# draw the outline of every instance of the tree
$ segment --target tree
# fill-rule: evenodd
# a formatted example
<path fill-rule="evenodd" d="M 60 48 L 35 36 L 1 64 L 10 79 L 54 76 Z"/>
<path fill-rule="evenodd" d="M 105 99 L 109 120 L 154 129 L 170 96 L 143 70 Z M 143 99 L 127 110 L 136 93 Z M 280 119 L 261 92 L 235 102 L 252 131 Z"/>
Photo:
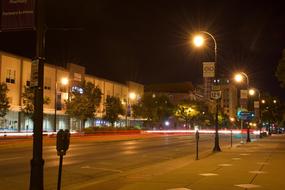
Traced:
<path fill-rule="evenodd" d="M 8 98 L 7 96 L 8 88 L 6 84 L 7 83 L 0 83 L 0 118 L 2 118 L 3 119 L 8 112 L 10 107 Z"/>
<path fill-rule="evenodd" d="M 268 94 L 265 94 L 262 98 L 264 101 L 265 102 L 261 104 L 261 110 L 262 118 L 263 122 L 270 123 L 278 123 L 282 121 L 283 117 L 284 110 L 284 106 L 282 104 L 278 99 L 273 97 Z"/>
<path fill-rule="evenodd" d="M 119 115 L 124 115 L 125 113 L 125 111 L 119 98 L 112 96 L 107 96 L 105 104 L 106 112 L 104 119 L 110 122 L 113 127 L 114 125 L 114 123 L 119 119 Z"/>
<path fill-rule="evenodd" d="M 159 122 L 171 116 L 173 112 L 173 108 L 174 108 L 170 101 L 168 97 L 164 95 L 158 95 L 154 96 L 150 94 L 145 94 L 142 98 L 138 103 L 138 104 L 133 105 L 132 107 L 134 114 L 135 117 L 139 117 L 147 119 L 147 123 L 150 123 L 151 128 L 154 122 Z"/>
<path fill-rule="evenodd" d="M 188 128 L 191 120 L 192 119 L 200 113 L 197 109 L 195 105 L 188 104 L 184 103 L 185 104 L 181 104 L 177 105 L 176 111 L 175 112 L 175 116 L 180 119 L 184 121 L 187 128 Z"/>
<path fill-rule="evenodd" d="M 20 109 L 22 113 L 24 113 L 25 116 L 31 118 L 33 117 L 34 109 L 34 97 L 35 99 L 34 89 L 28 86 L 25 86 L 24 89 L 24 91 L 22 95 L 23 101 L 23 105 Z M 48 105 L 50 102 L 50 98 L 46 96 L 45 95 L 43 102 L 43 104 Z"/>
<path fill-rule="evenodd" d="M 279 60 L 278 65 L 276 70 L 275 75 L 281 83 L 281 86 L 284 87 L 285 87 L 285 49 L 284 49 L 282 54 L 282 58 Z"/>
<path fill-rule="evenodd" d="M 209 124 L 210 121 L 211 123 L 211 116 L 209 115 L 208 106 L 204 103 L 200 101 L 184 101 L 176 106 L 175 115 L 177 118 L 185 122 L 186 127 L 189 127 L 189 125 L 193 125 L 195 121 L 196 122 L 204 125 Z"/>
<path fill-rule="evenodd" d="M 66 101 L 66 114 L 77 119 L 81 121 L 81 129 L 84 129 L 84 126 L 87 119 L 90 119 L 95 117 L 96 110 L 100 103 L 102 94 L 101 90 L 91 82 L 81 81 L 78 85 L 73 88 L 71 92 L 70 97 L 71 98 Z"/>

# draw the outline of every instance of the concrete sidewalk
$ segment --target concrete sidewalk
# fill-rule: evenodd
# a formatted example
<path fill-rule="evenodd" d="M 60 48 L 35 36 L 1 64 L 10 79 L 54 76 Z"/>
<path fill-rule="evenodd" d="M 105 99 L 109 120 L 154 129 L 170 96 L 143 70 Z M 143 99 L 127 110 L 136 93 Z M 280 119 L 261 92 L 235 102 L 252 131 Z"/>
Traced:
<path fill-rule="evenodd" d="M 193 160 L 193 155 L 186 160 L 174 160 L 163 165 L 159 165 L 150 168 L 131 172 L 127 174 L 123 174 L 119 177 L 101 182 L 86 184 L 80 188 L 74 189 L 81 189 L 120 190 L 193 190 L 229 190 L 248 189 L 285 190 L 285 181 L 284 177 L 285 171 L 285 135 L 278 135 L 264 138 L 260 140 L 231 148 L 224 148 L 222 152 L 213 154 L 197 161 Z"/>

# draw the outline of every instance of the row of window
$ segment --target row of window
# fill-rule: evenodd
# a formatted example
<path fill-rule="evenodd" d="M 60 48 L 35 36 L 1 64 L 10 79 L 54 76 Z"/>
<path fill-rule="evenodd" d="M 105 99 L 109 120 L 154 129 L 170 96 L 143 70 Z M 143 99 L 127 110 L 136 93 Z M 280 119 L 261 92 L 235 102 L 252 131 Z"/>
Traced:
<path fill-rule="evenodd" d="M 6 73 L 6 83 L 15 84 L 16 82 L 16 71 L 11 69 L 8 69 Z M 51 79 L 49 78 L 45 78 L 45 82 L 44 89 L 47 90 L 51 90 Z M 30 81 L 26 81 L 26 86 L 30 86 Z"/>

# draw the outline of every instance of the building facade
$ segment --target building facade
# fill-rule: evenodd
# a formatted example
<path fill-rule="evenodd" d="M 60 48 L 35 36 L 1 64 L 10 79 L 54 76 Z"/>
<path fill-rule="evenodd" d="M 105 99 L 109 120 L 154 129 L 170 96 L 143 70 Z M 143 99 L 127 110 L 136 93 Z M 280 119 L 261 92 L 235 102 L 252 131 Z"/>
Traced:
<path fill-rule="evenodd" d="M 86 127 L 90 126 L 103 125 L 104 121 L 101 119 L 104 114 L 104 103 L 108 95 L 118 97 L 123 101 L 127 99 L 130 92 L 135 92 L 139 98 L 144 94 L 144 86 L 141 84 L 129 81 L 124 84 L 93 76 L 86 74 L 84 67 L 74 64 L 68 64 L 67 68 L 60 67 L 55 65 L 45 64 L 44 69 L 44 97 L 48 97 L 50 101 L 48 105 L 44 105 L 44 112 L 43 131 L 53 131 L 56 125 L 56 130 L 68 128 L 72 130 L 78 130 L 80 125 L 75 119 L 67 117 L 65 113 L 65 107 L 64 103 L 68 96 L 69 89 L 75 88 L 75 84 L 83 80 L 93 83 L 101 89 L 102 97 L 100 105 L 96 114 L 96 119 L 90 120 L 86 122 Z M 0 130 L 13 131 L 31 131 L 33 128 L 33 124 L 32 120 L 21 112 L 21 107 L 23 107 L 23 94 L 25 87 L 30 85 L 31 73 L 31 67 L 32 63 L 30 59 L 0 51 L 0 82 L 6 83 L 9 89 L 8 96 L 10 104 L 10 111 L 5 117 L 5 121 L 2 127 L 0 125 Z M 68 80 L 68 85 L 61 82 L 64 79 Z"/>

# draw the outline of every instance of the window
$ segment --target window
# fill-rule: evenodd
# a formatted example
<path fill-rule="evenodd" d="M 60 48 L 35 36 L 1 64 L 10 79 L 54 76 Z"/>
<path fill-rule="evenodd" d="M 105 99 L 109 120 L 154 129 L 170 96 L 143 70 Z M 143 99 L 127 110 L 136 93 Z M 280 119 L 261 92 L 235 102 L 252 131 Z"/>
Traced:
<path fill-rule="evenodd" d="M 11 69 L 8 69 L 6 75 L 6 83 L 10 83 L 15 84 L 16 71 Z"/>
<path fill-rule="evenodd" d="M 49 90 L 51 89 L 51 78 L 46 77 L 44 81 L 44 89 Z"/>

